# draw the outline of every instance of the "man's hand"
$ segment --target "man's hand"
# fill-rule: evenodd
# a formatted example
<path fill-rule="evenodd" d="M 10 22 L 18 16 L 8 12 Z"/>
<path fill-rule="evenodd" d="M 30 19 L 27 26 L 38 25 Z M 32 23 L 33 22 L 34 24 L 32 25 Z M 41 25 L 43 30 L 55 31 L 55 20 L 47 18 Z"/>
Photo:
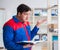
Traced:
<path fill-rule="evenodd" d="M 23 48 L 33 47 L 32 46 L 34 45 L 28 44 L 26 45 L 24 45 Z"/>
<path fill-rule="evenodd" d="M 44 20 L 38 20 L 36 25 L 39 29 L 39 26 L 44 22 L 48 20 L 46 19 L 42 19 Z"/>

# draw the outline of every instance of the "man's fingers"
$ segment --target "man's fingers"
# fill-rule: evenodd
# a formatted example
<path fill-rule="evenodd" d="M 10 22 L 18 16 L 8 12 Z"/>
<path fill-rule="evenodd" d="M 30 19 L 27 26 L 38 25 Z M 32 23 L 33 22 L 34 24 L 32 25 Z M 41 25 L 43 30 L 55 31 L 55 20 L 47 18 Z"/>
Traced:
<path fill-rule="evenodd" d="M 38 20 L 36 26 L 38 27 L 44 22 L 48 20 L 46 19 L 42 19 L 44 20 Z"/>
<path fill-rule="evenodd" d="M 28 45 L 24 45 L 23 48 L 33 47 L 32 46 L 34 45 L 26 44 Z"/>
<path fill-rule="evenodd" d="M 43 19 L 42 22 L 48 21 L 47 20 L 47 19 Z"/>
<path fill-rule="evenodd" d="M 41 23 L 42 23 L 46 21 L 47 21 L 47 19 L 43 19 L 43 20 L 38 21 Z"/>

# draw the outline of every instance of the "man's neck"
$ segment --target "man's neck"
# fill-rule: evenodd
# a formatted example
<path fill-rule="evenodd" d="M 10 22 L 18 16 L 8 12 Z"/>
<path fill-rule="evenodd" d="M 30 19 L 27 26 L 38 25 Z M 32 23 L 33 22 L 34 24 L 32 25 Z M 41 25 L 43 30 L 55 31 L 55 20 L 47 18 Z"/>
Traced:
<path fill-rule="evenodd" d="M 24 21 L 18 16 L 15 17 L 21 22 L 24 23 Z"/>

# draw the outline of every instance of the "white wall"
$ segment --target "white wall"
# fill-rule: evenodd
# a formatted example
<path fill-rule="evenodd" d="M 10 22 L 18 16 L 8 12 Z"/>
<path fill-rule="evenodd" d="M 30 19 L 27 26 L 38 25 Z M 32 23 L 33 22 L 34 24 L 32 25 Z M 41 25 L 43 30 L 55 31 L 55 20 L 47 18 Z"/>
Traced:
<path fill-rule="evenodd" d="M 5 13 L 4 15 L 5 11 L 4 10 L 0 10 L 0 47 L 3 47 L 3 33 L 2 35 L 3 30 L 2 30 L 4 22 L 6 21 L 4 21 L 5 19 Z"/>
<path fill-rule="evenodd" d="M 13 13 L 16 12 L 16 9 L 18 5 L 22 3 L 26 4 L 32 8 L 47 8 L 47 3 L 47 1 L 50 2 L 48 4 L 50 4 L 50 6 L 55 5 L 53 4 L 57 4 L 57 0 L 6 0 L 0 0 L 0 9 L 1 7 L 6 9 L 6 18 L 7 20 L 12 17 Z"/>
<path fill-rule="evenodd" d="M 17 6 L 22 3 L 26 4 L 32 8 L 37 8 L 35 7 L 42 8 L 47 8 L 47 0 L 0 0 L 0 7 L 7 9 L 6 10 L 6 15 L 7 13 L 6 17 L 7 21 L 10 17 L 11 19 L 11 17 L 14 12 L 15 11 L 16 11 Z"/>

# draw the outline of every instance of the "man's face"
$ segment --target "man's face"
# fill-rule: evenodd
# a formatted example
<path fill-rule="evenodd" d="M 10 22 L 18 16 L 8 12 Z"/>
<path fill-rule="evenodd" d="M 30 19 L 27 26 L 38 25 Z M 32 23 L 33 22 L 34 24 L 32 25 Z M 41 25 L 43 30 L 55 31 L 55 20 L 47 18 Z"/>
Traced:
<path fill-rule="evenodd" d="M 28 19 L 30 16 L 31 11 L 26 11 L 28 12 L 22 12 L 24 13 L 20 14 L 20 17 L 19 17 L 23 22 L 28 20 Z"/>

